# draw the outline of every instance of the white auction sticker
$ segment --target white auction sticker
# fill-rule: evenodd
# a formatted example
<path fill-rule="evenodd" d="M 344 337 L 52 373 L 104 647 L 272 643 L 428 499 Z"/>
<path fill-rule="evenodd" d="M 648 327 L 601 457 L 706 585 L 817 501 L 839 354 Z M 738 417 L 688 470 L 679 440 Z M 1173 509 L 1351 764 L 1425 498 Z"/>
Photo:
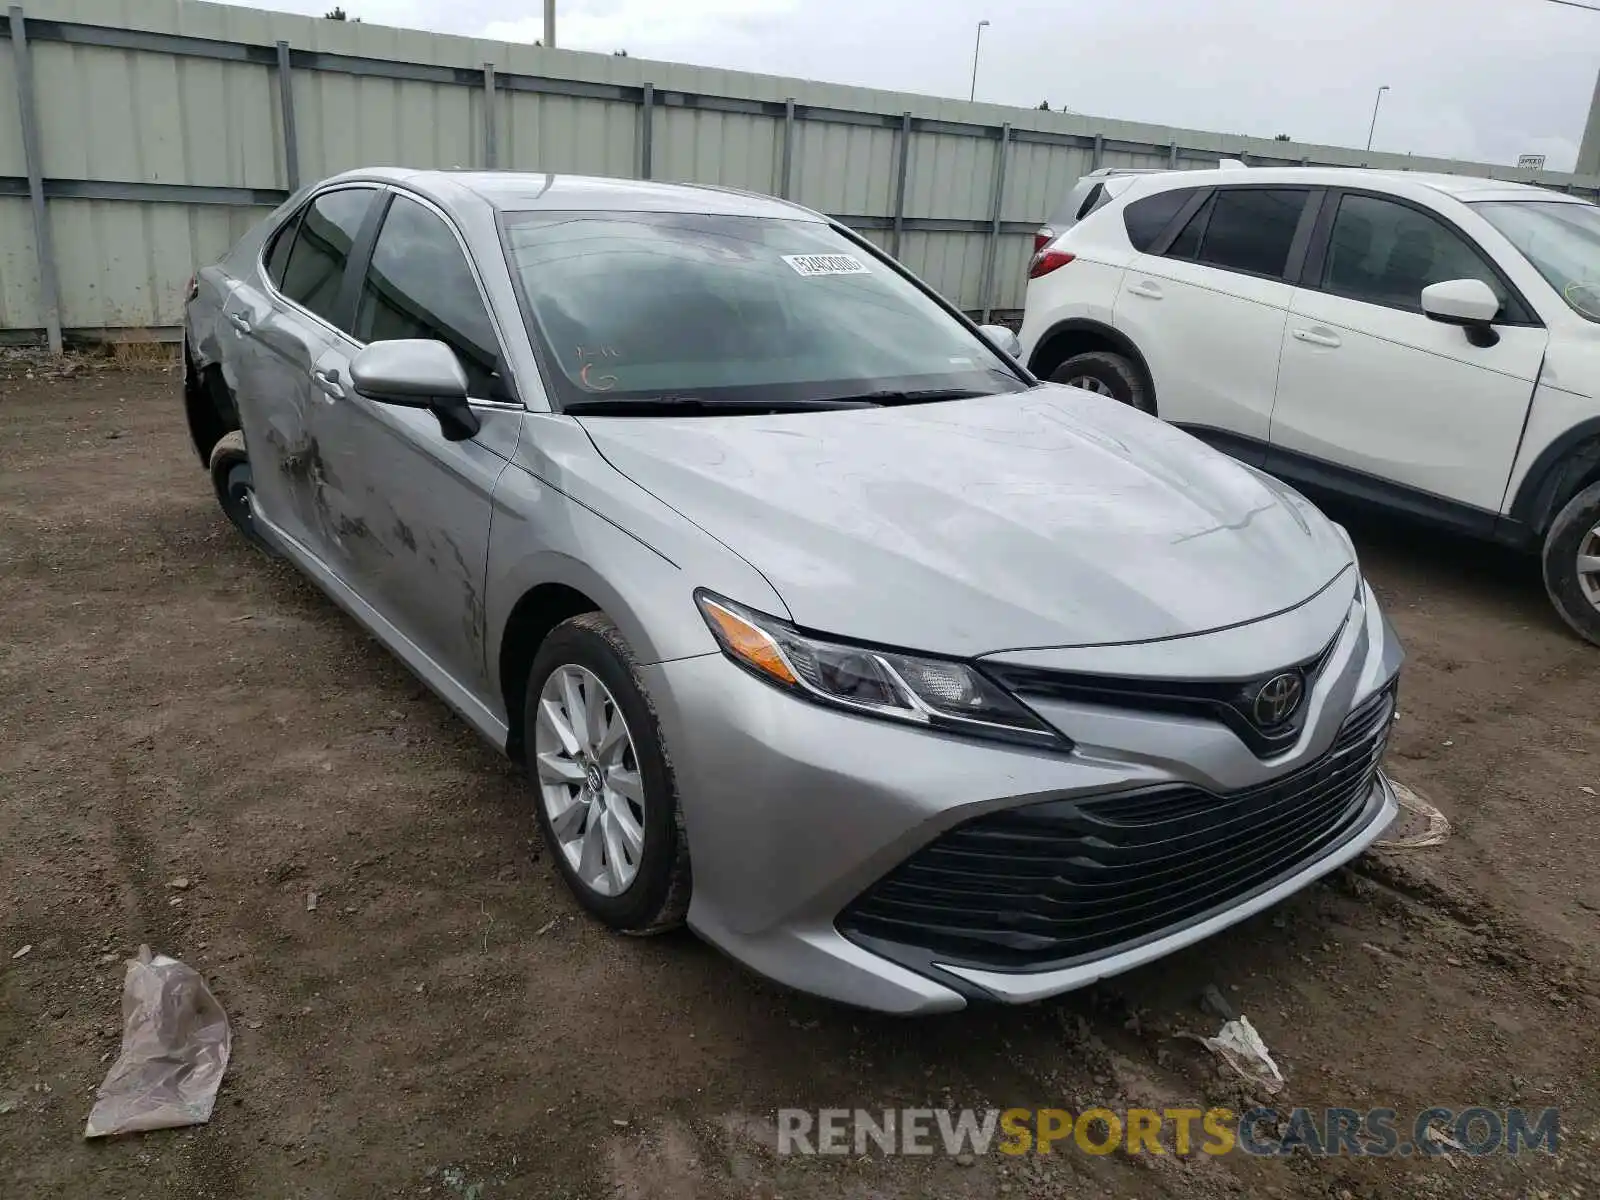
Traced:
<path fill-rule="evenodd" d="M 853 255 L 845 254 L 799 254 L 781 256 L 799 275 L 807 277 L 834 275 L 849 275 L 870 273 L 866 265 Z"/>

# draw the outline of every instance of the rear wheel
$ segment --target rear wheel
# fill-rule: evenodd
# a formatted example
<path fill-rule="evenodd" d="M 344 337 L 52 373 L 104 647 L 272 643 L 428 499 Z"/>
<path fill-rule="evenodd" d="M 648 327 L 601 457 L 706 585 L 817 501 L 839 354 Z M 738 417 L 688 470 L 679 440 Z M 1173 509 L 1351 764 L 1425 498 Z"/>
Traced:
<path fill-rule="evenodd" d="M 611 620 L 597 612 L 574 617 L 557 626 L 539 648 L 529 675 L 525 713 L 528 770 L 537 791 L 536 816 L 551 856 L 580 904 L 611 928 L 633 934 L 655 933 L 682 924 L 690 896 L 689 857 L 674 781 L 650 698 L 639 680 L 632 652 Z"/>
<path fill-rule="evenodd" d="M 1557 611 L 1572 628 L 1590 642 L 1600 645 L 1600 482 L 1577 494 L 1557 515 L 1545 539 L 1542 556 L 1546 588 Z"/>
<path fill-rule="evenodd" d="M 1154 399 L 1141 371 L 1129 358 L 1107 351 L 1092 351 L 1073 356 L 1057 367 L 1050 377 L 1051 381 L 1077 387 L 1109 397 L 1148 413 L 1154 413 Z"/>
<path fill-rule="evenodd" d="M 255 519 L 253 479 L 242 433 L 236 430 L 221 436 L 210 452 L 210 472 L 218 501 L 228 519 L 252 544 L 270 554 L 273 550 L 261 535 Z"/>

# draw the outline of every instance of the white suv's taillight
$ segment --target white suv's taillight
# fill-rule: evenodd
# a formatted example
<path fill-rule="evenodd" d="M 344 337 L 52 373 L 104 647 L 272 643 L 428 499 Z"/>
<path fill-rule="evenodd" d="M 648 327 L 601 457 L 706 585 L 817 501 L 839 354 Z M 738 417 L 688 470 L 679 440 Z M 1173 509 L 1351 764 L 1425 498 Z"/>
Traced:
<path fill-rule="evenodd" d="M 1042 251 L 1047 244 L 1055 238 L 1056 233 L 1049 225 L 1039 227 L 1035 234 L 1034 254 Z"/>
<path fill-rule="evenodd" d="M 1072 262 L 1075 256 L 1068 252 L 1060 250 L 1043 250 L 1034 255 L 1029 266 L 1028 275 L 1029 279 L 1036 279 Z"/>

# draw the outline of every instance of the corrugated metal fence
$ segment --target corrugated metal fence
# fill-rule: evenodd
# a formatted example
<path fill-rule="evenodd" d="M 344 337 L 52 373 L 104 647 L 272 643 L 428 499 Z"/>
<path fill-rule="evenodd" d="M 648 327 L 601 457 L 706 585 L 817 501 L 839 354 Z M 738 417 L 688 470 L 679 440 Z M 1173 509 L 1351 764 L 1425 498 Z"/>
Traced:
<path fill-rule="evenodd" d="M 365 164 L 577 172 L 720 184 L 780 195 L 836 216 L 893 253 L 966 310 L 1007 315 L 1021 303 L 1031 233 L 1079 176 L 1096 166 L 1205 167 L 1227 155 L 1255 164 L 1371 165 L 1515 178 L 1593 195 L 1600 179 L 1239 137 L 317 19 L 183 0 L 31 0 L 0 29 L 0 332 L 13 336 L 171 331 L 181 319 L 181 286 L 193 265 L 213 260 L 252 223 L 302 182 Z"/>

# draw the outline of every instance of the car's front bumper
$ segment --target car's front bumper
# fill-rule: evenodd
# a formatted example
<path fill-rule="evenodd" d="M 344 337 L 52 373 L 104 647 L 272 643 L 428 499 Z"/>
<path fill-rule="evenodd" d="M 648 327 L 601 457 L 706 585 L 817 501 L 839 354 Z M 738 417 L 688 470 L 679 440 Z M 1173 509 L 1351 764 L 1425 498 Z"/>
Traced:
<path fill-rule="evenodd" d="M 954 827 L 1003 809 L 1181 784 L 1223 795 L 1296 772 L 1327 753 L 1348 713 L 1392 679 L 1400 653 L 1369 592 L 1362 586 L 1329 663 L 1306 702 L 1312 710 L 1295 748 L 1266 762 L 1255 758 L 1229 730 L 1193 718 L 1056 703 L 1036 708 L 1077 742 L 1071 754 L 934 735 L 923 730 L 808 704 L 763 683 L 716 654 L 643 667 L 675 773 L 695 874 L 689 924 L 712 944 L 764 975 L 798 988 L 868 1008 L 907 1014 L 956 1009 L 979 997 L 1022 1003 L 1065 992 L 1171 953 L 1272 904 L 1362 852 L 1396 815 L 1394 796 L 1381 775 L 1375 776 L 1340 838 L 1237 902 L 1128 946 L 1051 970 L 998 970 L 928 958 L 913 969 L 839 932 L 840 912 L 896 867 Z"/>

